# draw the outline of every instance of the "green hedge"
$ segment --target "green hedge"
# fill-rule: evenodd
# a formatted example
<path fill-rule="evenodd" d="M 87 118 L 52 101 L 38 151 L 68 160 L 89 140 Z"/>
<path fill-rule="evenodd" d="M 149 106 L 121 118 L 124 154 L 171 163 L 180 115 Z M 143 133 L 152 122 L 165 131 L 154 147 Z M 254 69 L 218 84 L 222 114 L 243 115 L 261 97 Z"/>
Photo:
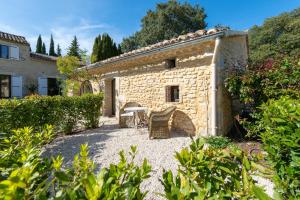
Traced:
<path fill-rule="evenodd" d="M 82 125 L 86 128 L 94 128 L 98 126 L 99 117 L 101 113 L 100 109 L 102 104 L 103 96 L 102 94 L 98 95 L 93 95 L 89 94 L 84 96 L 64 97 L 60 96 L 50 97 L 35 97 L 24 99 L 0 100 L 0 132 L 9 132 L 14 129 L 26 127 L 41 127 L 46 124 L 50 124 L 54 126 L 56 132 L 71 133 L 75 129 L 77 125 Z"/>
<path fill-rule="evenodd" d="M 300 199 L 300 99 L 292 99 L 288 97 L 282 97 L 278 100 L 271 100 L 264 104 L 261 108 L 263 115 L 259 125 L 264 128 L 260 135 L 261 138 L 264 145 L 264 149 L 268 152 L 268 156 L 273 166 L 276 173 L 274 177 L 274 181 L 277 187 L 277 191 L 282 199 Z"/>

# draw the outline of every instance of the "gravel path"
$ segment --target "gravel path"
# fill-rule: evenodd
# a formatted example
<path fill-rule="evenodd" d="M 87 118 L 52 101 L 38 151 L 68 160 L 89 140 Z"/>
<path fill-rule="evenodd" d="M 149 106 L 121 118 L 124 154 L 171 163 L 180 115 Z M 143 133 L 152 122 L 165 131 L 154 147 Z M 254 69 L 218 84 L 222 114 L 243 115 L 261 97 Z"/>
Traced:
<path fill-rule="evenodd" d="M 64 158 L 65 165 L 68 166 L 72 165 L 73 158 L 80 150 L 80 144 L 88 143 L 90 150 L 90 156 L 96 164 L 98 170 L 102 167 L 108 167 L 110 163 L 117 163 L 119 160 L 119 151 L 123 150 L 129 153 L 131 145 L 136 145 L 138 152 L 135 161 L 138 165 L 142 164 L 144 158 L 147 159 L 152 167 L 151 177 L 142 183 L 141 189 L 144 191 L 147 190 L 149 191 L 145 199 L 163 199 L 156 193 L 163 193 L 163 187 L 159 181 L 161 177 L 163 168 L 172 170 L 174 174 L 177 169 L 178 163 L 174 157 L 176 151 L 180 151 L 183 147 L 187 147 L 191 142 L 190 138 L 179 134 L 180 133 L 172 133 L 173 137 L 168 139 L 152 140 L 148 140 L 148 131 L 145 129 L 135 129 L 131 128 L 125 129 L 119 129 L 113 118 L 103 118 L 102 121 L 104 125 L 97 129 L 85 131 L 75 135 L 65 136 L 57 138 L 50 144 L 46 146 L 45 156 L 56 155 L 61 154 Z M 254 176 L 253 178 L 257 181 L 259 185 L 264 187 L 268 195 L 273 196 L 273 192 L 274 184 L 265 178 Z"/>
<path fill-rule="evenodd" d="M 148 139 L 148 133 L 146 129 L 138 129 L 138 130 L 130 128 L 126 129 L 118 129 L 117 125 L 110 119 L 105 119 L 103 126 L 97 129 L 83 132 L 79 134 L 69 136 L 59 137 L 46 147 L 46 155 L 54 155 L 61 154 L 63 155 L 66 166 L 71 166 L 74 155 L 80 151 L 80 145 L 84 143 L 88 143 L 90 148 L 90 155 L 91 157 L 97 165 L 99 170 L 102 167 L 108 167 L 110 163 L 117 163 L 119 160 L 119 151 L 123 150 L 128 153 L 132 144 L 137 146 L 138 153 L 135 160 L 137 164 L 141 165 L 145 157 L 148 160 L 152 167 L 151 177 L 142 184 L 142 190 L 148 190 L 149 192 L 146 199 L 160 199 L 162 198 L 155 193 L 163 193 L 163 187 L 158 179 L 161 177 L 163 168 L 170 169 L 174 172 L 176 171 L 178 163 L 174 157 L 175 152 L 180 150 L 180 149 L 189 145 L 191 141 L 189 137 L 186 137 L 176 133 L 171 139 L 151 140 Z"/>

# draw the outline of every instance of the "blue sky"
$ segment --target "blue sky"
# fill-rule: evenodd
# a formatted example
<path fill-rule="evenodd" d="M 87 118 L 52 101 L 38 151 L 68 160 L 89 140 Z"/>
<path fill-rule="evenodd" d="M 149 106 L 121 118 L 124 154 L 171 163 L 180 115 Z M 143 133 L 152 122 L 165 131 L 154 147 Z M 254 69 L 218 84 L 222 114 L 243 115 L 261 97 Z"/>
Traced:
<path fill-rule="evenodd" d="M 140 29 L 140 19 L 145 15 L 147 10 L 155 8 L 156 3 L 163 2 L 167 0 L 68 0 L 12 0 L 8 1 L 4 0 L 0 0 L 1 10 L 0 31 L 8 32 L 25 36 L 31 44 L 32 50 L 35 50 L 36 41 L 38 34 L 41 34 L 46 44 L 48 51 L 50 34 L 53 34 L 54 41 L 62 46 L 63 52 L 65 52 L 74 35 L 77 35 L 81 48 L 86 48 L 90 53 L 95 36 L 100 33 L 107 32 L 113 37 L 116 42 L 121 42 L 123 38 Z M 294 9 L 300 6 L 300 0 L 249 0 L 245 1 L 237 0 L 229 0 L 225 1 L 217 0 L 186 0 L 192 4 L 200 4 L 205 10 L 208 16 L 206 20 L 209 28 L 217 24 L 229 25 L 232 29 L 245 30 L 256 24 L 261 25 L 265 18 L 277 15 L 282 12 L 289 11 Z"/>

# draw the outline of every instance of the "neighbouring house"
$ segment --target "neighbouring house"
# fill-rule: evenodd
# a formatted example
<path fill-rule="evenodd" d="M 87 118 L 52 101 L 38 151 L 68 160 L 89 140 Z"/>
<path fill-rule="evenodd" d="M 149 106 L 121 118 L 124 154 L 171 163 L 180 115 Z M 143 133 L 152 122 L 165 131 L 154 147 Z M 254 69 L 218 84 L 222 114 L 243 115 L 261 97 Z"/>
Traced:
<path fill-rule="evenodd" d="M 56 66 L 56 57 L 31 52 L 30 46 L 25 37 L 2 32 L 0 30 L 0 98 L 12 98 L 14 97 L 21 98 L 27 95 L 35 93 L 42 95 L 57 95 L 60 93 L 58 81 L 59 73 Z"/>
<path fill-rule="evenodd" d="M 207 31 L 201 30 L 174 38 L 170 40 L 166 40 L 150 46 L 141 48 L 112 58 L 83 67 L 91 73 L 98 76 L 98 82 L 84 82 L 84 88 L 93 87 L 94 91 L 104 91 L 103 115 L 108 116 L 118 116 L 119 109 L 127 102 L 137 102 L 143 106 L 148 107 L 150 110 L 159 111 L 170 106 L 175 105 L 177 108 L 172 117 L 170 125 L 173 129 L 178 129 L 194 135 L 196 134 L 204 136 L 226 134 L 232 126 L 233 122 L 233 102 L 224 85 L 224 81 L 232 69 L 233 70 L 237 68 L 243 70 L 247 63 L 248 56 L 247 33 L 239 31 L 211 29 Z"/>

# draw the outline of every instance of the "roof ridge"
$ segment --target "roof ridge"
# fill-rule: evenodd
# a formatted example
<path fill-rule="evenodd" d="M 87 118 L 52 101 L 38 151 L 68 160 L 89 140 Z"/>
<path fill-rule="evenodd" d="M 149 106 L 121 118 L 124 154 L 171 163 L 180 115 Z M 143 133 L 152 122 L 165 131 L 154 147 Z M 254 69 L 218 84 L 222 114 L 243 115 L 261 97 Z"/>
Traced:
<path fill-rule="evenodd" d="M 20 37 L 24 38 L 25 40 L 25 36 L 13 34 L 6 32 L 4 32 L 0 30 L 0 33 L 2 33 L 13 36 Z"/>
<path fill-rule="evenodd" d="M 204 36 L 208 36 L 216 33 L 221 32 L 228 30 L 229 29 L 219 28 L 210 28 L 212 29 L 204 30 L 206 29 L 201 29 L 194 32 L 190 32 L 186 34 L 180 35 L 178 37 L 174 37 L 168 40 L 164 40 L 151 45 L 150 45 L 143 47 L 127 52 L 121 54 L 117 56 L 112 57 L 92 64 L 86 66 L 94 66 L 100 64 L 104 64 L 112 61 L 117 60 L 121 58 L 129 56 L 148 51 L 158 48 L 167 46 L 172 44 L 186 41 L 190 40 Z"/>

